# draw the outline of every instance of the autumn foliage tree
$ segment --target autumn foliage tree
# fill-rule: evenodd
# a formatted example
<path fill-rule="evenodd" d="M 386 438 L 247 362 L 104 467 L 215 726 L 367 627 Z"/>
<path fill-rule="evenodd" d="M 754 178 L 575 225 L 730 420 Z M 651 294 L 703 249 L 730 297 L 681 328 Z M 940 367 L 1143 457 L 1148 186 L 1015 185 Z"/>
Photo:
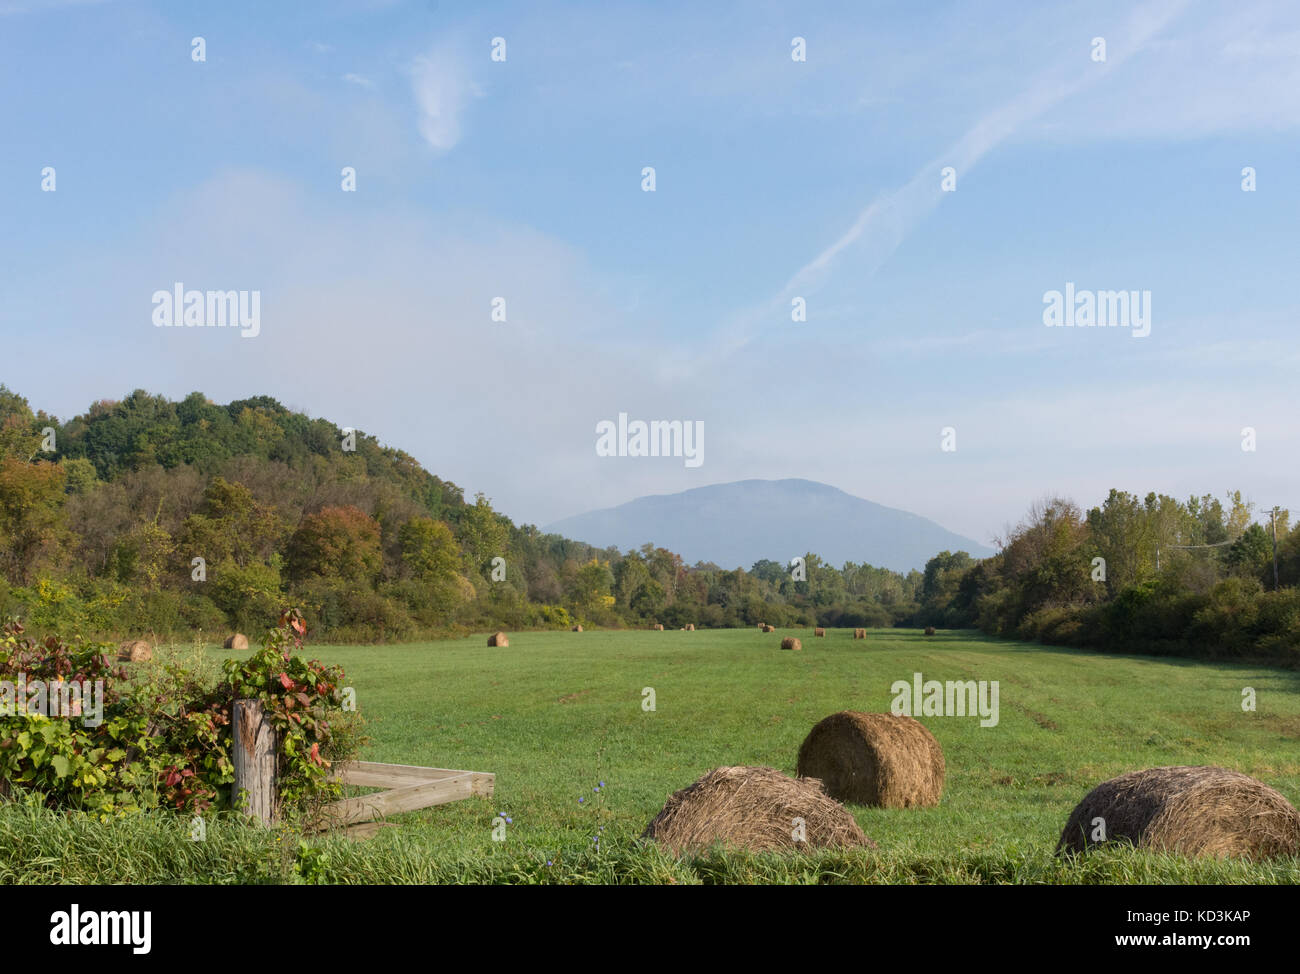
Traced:
<path fill-rule="evenodd" d="M 290 579 L 297 581 L 313 578 L 337 579 L 357 583 L 372 583 L 382 567 L 381 535 L 379 525 L 369 516 L 355 506 L 325 507 L 319 512 L 304 517 L 289 541 L 286 553 L 286 571 Z"/>

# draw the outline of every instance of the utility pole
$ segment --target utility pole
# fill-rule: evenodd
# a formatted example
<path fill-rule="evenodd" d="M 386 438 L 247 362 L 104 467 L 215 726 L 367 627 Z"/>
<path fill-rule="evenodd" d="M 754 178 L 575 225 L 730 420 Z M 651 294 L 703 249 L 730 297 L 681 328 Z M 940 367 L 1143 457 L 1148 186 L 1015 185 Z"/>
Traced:
<path fill-rule="evenodd" d="M 1280 507 L 1276 506 L 1272 509 L 1272 551 L 1274 583 L 1274 590 L 1277 591 L 1279 587 L 1279 578 L 1277 558 L 1277 518 Z"/>

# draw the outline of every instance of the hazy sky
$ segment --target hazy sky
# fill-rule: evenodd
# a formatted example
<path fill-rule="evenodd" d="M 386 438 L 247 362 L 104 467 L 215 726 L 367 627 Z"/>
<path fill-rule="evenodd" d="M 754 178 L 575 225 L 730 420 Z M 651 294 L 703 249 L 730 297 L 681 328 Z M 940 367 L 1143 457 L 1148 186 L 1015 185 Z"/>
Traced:
<path fill-rule="evenodd" d="M 648 494 L 746 478 L 809 477 L 986 541 L 1047 491 L 1097 504 L 1110 486 L 1179 495 L 1242 488 L 1257 504 L 1300 507 L 1298 232 L 1300 228 L 1300 6 L 1285 2 L 882 3 L 570 3 L 338 2 L 192 4 L 0 0 L 0 381 L 62 418 L 140 387 L 178 399 L 197 388 L 219 402 L 260 394 L 375 435 L 523 522 L 541 523 Z M 152 294 L 175 286 L 261 292 L 260 332 L 154 327 Z M 704 423 L 704 460 L 596 456 L 596 423 L 628 417 Z M 1151 329 L 1045 327 L 1044 294 L 1076 289 L 1150 291 Z M 942 428 L 956 428 L 956 451 L 941 451 Z M 806 300 L 807 321 L 790 320 L 794 297 Z M 1241 450 L 1245 426 L 1257 430 L 1257 451 Z M 793 37 L 806 39 L 806 62 L 791 59 Z M 941 190 L 943 167 L 956 169 L 956 191 Z M 346 166 L 356 168 L 356 192 L 340 188 Z M 1256 191 L 1242 191 L 1243 168 L 1255 168 Z M 43 168 L 55 168 L 55 192 L 42 191 Z M 506 321 L 491 320 L 495 297 L 505 298 Z M 642 191 L 645 166 L 655 167 L 655 191 Z"/>

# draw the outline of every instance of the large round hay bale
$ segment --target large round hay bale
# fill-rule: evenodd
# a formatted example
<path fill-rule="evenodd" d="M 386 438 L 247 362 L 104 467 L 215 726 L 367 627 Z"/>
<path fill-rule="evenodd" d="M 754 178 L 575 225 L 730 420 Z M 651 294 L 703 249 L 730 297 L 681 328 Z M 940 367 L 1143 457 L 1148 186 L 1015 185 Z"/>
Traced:
<path fill-rule="evenodd" d="M 655 631 L 664 631 L 664 624 L 656 624 L 651 628 Z"/>
<path fill-rule="evenodd" d="M 941 747 L 926 727 L 911 717 L 888 714 L 845 711 L 827 717 L 814 726 L 801 745 L 797 761 L 798 775 L 822 779 L 826 793 L 837 800 L 879 807 L 923 807 L 937 805 L 941 797 L 946 767 Z"/>
<path fill-rule="evenodd" d="M 831 847 L 876 847 L 845 808 L 822 792 L 819 782 L 809 779 L 792 779 L 770 767 L 734 767 L 715 768 L 691 785 L 674 793 L 643 833 L 643 838 L 651 839 L 678 854 L 702 851 L 717 843 L 730 848 L 755 851 L 796 850 Z M 795 840 L 802 830 L 802 841 Z"/>
<path fill-rule="evenodd" d="M 761 622 L 757 624 L 758 631 L 762 632 L 766 631 L 766 624 Z"/>
<path fill-rule="evenodd" d="M 509 641 L 505 632 L 499 631 L 488 638 L 487 645 L 490 647 L 509 647 Z"/>
<path fill-rule="evenodd" d="M 854 631 L 854 639 L 866 639 L 866 633 L 864 628 L 856 628 Z"/>
<path fill-rule="evenodd" d="M 801 642 L 798 638 L 792 637 L 786 637 L 782 639 L 781 646 L 781 650 L 801 650 L 802 646 Z"/>
<path fill-rule="evenodd" d="M 684 627 L 685 631 L 690 631 L 692 632 L 696 630 L 695 624 L 688 624 Z"/>
<path fill-rule="evenodd" d="M 1192 857 L 1242 857 L 1256 860 L 1300 855 L 1300 814 L 1282 794 L 1244 773 L 1215 766 L 1170 766 L 1130 772 L 1097 785 L 1074 809 L 1060 838 L 1056 851 L 1082 852 L 1105 841 L 1121 840 L 1145 849 L 1176 853 Z"/>
<path fill-rule="evenodd" d="M 770 625 L 764 625 L 763 632 L 770 633 L 775 631 L 775 627 Z"/>
<path fill-rule="evenodd" d="M 226 639 L 222 647 L 226 649 L 246 650 L 250 647 L 247 637 L 240 633 L 235 633 Z"/>
<path fill-rule="evenodd" d="M 820 627 L 816 627 L 814 631 L 815 637 L 825 637 L 825 629 Z"/>
<path fill-rule="evenodd" d="M 924 636 L 935 636 L 936 632 L 935 628 L 931 626 L 927 626 L 924 630 Z"/>
<path fill-rule="evenodd" d="M 151 662 L 153 649 L 148 642 L 141 640 L 129 640 L 120 644 L 118 655 L 118 660 L 124 662 Z"/>
<path fill-rule="evenodd" d="M 572 627 L 571 631 L 580 633 L 584 631 L 583 626 L 579 624 Z"/>

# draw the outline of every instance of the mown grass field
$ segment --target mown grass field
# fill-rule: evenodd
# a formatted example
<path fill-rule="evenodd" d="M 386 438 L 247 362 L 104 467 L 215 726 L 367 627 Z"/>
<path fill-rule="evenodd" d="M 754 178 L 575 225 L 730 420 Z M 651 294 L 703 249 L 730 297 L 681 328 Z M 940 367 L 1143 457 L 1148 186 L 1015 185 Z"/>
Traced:
<path fill-rule="evenodd" d="M 973 633 L 873 630 L 860 642 L 847 630 L 830 630 L 823 640 L 802 631 L 803 652 L 779 651 L 781 632 L 736 631 L 517 633 L 505 649 L 488 648 L 482 638 L 382 647 L 309 647 L 311 655 L 344 665 L 367 725 L 367 760 L 495 772 L 497 794 L 399 816 L 400 825 L 364 842 L 256 833 L 215 821 L 204 844 L 188 841 L 188 825 L 156 817 L 105 826 L 14 810 L 0 817 L 0 846 L 43 844 L 49 861 L 66 841 L 101 848 L 101 859 L 79 852 L 67 881 L 184 882 L 1100 882 L 1300 882 L 1300 859 L 1267 864 L 1198 862 L 1116 848 L 1070 862 L 1052 856 L 1070 809 L 1092 786 L 1123 771 L 1170 764 L 1221 764 L 1258 777 L 1300 805 L 1300 674 L 1253 666 L 1105 655 L 990 640 Z M 720 853 L 682 862 L 635 841 L 669 794 L 720 764 L 769 765 L 793 775 L 799 743 L 817 720 L 839 709 L 889 711 L 894 680 L 910 680 L 915 671 L 927 679 L 999 681 L 1000 722 L 984 729 L 976 717 L 922 717 L 946 753 L 947 775 L 942 804 L 928 811 L 850 808 L 879 851 L 778 856 Z M 0 881 L 42 881 L 19 858 L 0 861 Z M 492 821 L 499 812 L 512 820 L 504 842 L 492 841 Z M 1242 711 L 1244 687 L 1257 691 L 1257 711 Z M 644 687 L 654 687 L 656 711 L 642 710 Z"/>

